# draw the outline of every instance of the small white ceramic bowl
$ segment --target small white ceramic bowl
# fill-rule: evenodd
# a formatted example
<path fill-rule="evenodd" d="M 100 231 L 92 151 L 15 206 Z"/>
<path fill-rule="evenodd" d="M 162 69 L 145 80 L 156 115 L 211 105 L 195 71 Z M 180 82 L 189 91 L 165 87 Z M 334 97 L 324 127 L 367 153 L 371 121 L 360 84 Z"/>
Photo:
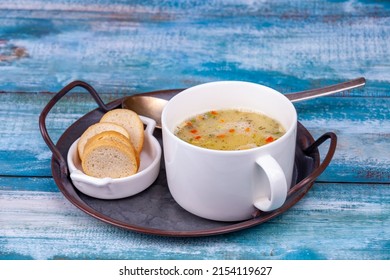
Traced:
<path fill-rule="evenodd" d="M 132 196 L 148 188 L 156 179 L 159 173 L 162 150 L 160 145 L 156 138 L 152 135 L 156 125 L 154 120 L 146 117 L 140 116 L 142 122 L 146 125 L 144 145 L 140 157 L 140 166 L 139 170 L 136 174 L 122 178 L 96 178 L 83 173 L 80 160 L 78 155 L 77 148 L 78 139 L 72 144 L 68 152 L 67 159 L 71 179 L 75 187 L 84 194 L 101 199 L 117 199 Z"/>

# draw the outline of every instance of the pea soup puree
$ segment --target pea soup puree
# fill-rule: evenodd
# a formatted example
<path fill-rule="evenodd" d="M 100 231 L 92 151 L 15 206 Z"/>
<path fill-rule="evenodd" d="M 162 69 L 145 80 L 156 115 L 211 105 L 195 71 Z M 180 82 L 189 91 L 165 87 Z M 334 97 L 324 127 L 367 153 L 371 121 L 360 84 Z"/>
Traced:
<path fill-rule="evenodd" d="M 240 150 L 258 147 L 274 141 L 282 136 L 285 132 L 284 127 L 277 121 L 265 115 L 255 112 L 244 111 L 231 109 L 225 110 L 216 110 L 203 113 L 190 118 L 179 125 L 174 133 L 179 138 L 191 144 L 205 148 L 219 150 Z"/>

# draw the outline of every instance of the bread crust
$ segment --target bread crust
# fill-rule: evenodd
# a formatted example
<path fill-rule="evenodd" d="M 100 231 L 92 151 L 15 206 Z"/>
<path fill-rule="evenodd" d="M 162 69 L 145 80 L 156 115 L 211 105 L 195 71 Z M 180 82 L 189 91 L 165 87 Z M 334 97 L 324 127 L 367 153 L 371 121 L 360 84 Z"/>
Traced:
<path fill-rule="evenodd" d="M 98 178 L 120 178 L 130 176 L 138 172 L 140 164 L 140 156 L 144 142 L 144 125 L 137 113 L 127 109 L 114 109 L 104 114 L 98 123 L 96 123 L 87 128 L 85 132 L 80 137 L 77 148 L 83 171 L 87 175 Z"/>
<path fill-rule="evenodd" d="M 107 177 L 112 178 L 120 178 L 130 176 L 134 174 L 138 171 L 138 167 L 136 155 L 133 150 L 132 152 L 128 146 L 123 143 L 117 141 L 105 139 L 101 139 L 90 144 L 84 151 L 84 156 L 82 162 L 82 167 L 85 174 L 98 178 L 103 178 Z"/>
<path fill-rule="evenodd" d="M 131 110 L 118 108 L 113 110 L 109 111 L 103 115 L 100 121 L 102 123 L 106 122 L 115 123 L 125 128 L 130 136 L 130 140 L 132 143 L 137 153 L 140 154 L 142 150 L 144 141 L 144 127 L 143 123 L 138 114 Z"/>
<path fill-rule="evenodd" d="M 100 133 L 95 135 L 89 139 L 85 145 L 84 150 L 84 151 L 88 149 L 89 146 L 98 141 L 107 140 L 111 141 L 115 141 L 123 144 L 126 145 L 130 152 L 135 154 L 137 160 L 137 164 L 139 168 L 140 162 L 140 157 L 138 153 L 135 150 L 129 138 L 118 132 L 109 130 L 110 131 L 104 131 Z M 83 160 L 83 157 L 79 159 Z"/>
<path fill-rule="evenodd" d="M 98 134 L 105 131 L 115 131 L 122 134 L 123 135 L 127 138 L 129 139 L 130 138 L 129 134 L 125 128 L 115 123 L 108 123 L 110 122 L 100 123 L 101 122 L 93 124 L 87 128 L 81 136 L 78 143 L 78 153 L 80 158 L 82 160 L 85 147 L 89 139 Z"/>

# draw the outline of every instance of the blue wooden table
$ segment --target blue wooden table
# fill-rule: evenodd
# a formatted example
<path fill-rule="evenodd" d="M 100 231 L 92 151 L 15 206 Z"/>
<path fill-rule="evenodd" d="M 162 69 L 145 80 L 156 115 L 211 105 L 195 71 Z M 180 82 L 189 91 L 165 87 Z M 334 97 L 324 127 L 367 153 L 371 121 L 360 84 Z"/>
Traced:
<path fill-rule="evenodd" d="M 19 1 L 1 0 L 0 6 L 0 259 L 296 259 L 357 259 L 390 260 L 390 3 L 386 1 L 363 0 L 349 1 L 286 1 L 190 1 L 53 0 Z M 194 238 L 178 238 L 141 234 L 109 225 L 86 214 L 71 204 L 59 191 L 52 177 L 51 152 L 42 139 L 38 126 L 39 114 L 54 94 L 73 80 L 82 80 L 92 84 L 106 102 L 138 93 L 164 89 L 184 88 L 206 82 L 221 80 L 242 80 L 264 84 L 285 93 L 311 89 L 349 80 L 361 76 L 367 79 L 366 87 L 295 104 L 300 121 L 315 138 L 330 130 L 338 135 L 338 146 L 332 162 L 303 199 L 288 211 L 266 223 L 244 230 L 222 235 Z M 96 103 L 81 89 L 67 96 L 56 105 L 47 121 L 50 134 L 55 141 L 63 134 L 64 130 L 86 113 L 96 108 Z"/>

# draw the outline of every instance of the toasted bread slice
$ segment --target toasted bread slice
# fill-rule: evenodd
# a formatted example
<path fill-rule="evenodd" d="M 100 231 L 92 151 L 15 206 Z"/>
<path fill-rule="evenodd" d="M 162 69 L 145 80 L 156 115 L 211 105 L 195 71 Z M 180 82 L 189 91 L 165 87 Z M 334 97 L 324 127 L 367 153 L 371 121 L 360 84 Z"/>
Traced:
<path fill-rule="evenodd" d="M 144 140 L 144 126 L 138 114 L 131 110 L 125 109 L 114 109 L 104 114 L 100 121 L 102 123 L 106 122 L 115 123 L 125 128 L 129 134 L 131 141 L 137 153 L 140 154 L 143 146 Z"/>
<path fill-rule="evenodd" d="M 99 141 L 104 140 L 115 141 L 123 144 L 133 153 L 135 153 L 137 161 L 137 164 L 139 167 L 140 163 L 140 159 L 139 155 L 135 150 L 129 138 L 118 132 L 109 130 L 110 131 L 104 131 L 95 135 L 88 140 L 86 144 L 85 143 L 84 151 L 88 149 L 89 146 Z M 83 158 L 80 159 L 83 160 Z"/>
<path fill-rule="evenodd" d="M 86 130 L 81 136 L 78 143 L 78 152 L 80 159 L 82 159 L 85 146 L 89 139 L 94 136 L 102 132 L 107 131 L 115 131 L 122 134 L 127 138 L 129 139 L 130 138 L 129 134 L 125 128 L 117 124 L 113 123 L 106 122 L 104 123 L 96 123 L 87 128 Z"/>
<path fill-rule="evenodd" d="M 84 154 L 82 162 L 82 167 L 85 174 L 99 178 L 120 178 L 129 176 L 134 174 L 138 171 L 138 166 L 135 152 L 130 150 L 128 146 L 120 142 L 106 139 L 101 139 L 92 143 L 84 150 Z"/>

